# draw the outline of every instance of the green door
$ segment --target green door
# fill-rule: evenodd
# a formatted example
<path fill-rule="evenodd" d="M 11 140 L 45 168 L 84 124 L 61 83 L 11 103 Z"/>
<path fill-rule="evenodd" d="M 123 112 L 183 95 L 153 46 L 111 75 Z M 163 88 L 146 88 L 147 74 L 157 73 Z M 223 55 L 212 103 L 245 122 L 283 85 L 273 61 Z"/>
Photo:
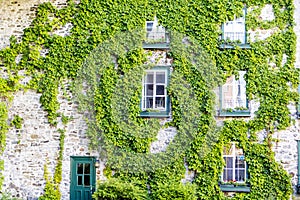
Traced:
<path fill-rule="evenodd" d="M 95 190 L 95 157 L 77 157 L 73 156 L 75 157 L 71 157 L 71 174 L 70 195 L 70 199 L 73 200 L 91 200 L 92 198 L 92 194 Z"/>

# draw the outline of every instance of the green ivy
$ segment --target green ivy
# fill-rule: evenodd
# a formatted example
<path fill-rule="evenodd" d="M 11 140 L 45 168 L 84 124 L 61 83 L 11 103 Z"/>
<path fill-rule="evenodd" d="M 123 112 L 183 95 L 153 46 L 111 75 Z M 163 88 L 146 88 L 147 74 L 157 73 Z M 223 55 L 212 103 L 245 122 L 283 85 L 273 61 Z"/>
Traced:
<path fill-rule="evenodd" d="M 20 129 L 22 126 L 23 120 L 24 119 L 19 116 L 20 115 L 15 115 L 17 116 L 14 116 L 14 118 L 11 122 L 11 125 L 15 127 L 16 129 Z"/>
<path fill-rule="evenodd" d="M 62 168 L 63 156 L 64 146 L 65 130 L 61 129 L 57 129 L 60 134 L 59 153 L 57 160 L 57 165 L 56 163 L 55 171 L 53 177 L 49 177 L 49 173 L 48 168 L 46 163 L 44 166 L 44 176 L 46 183 L 45 182 L 44 194 L 38 198 L 40 199 L 38 200 L 60 200 L 61 198 L 61 193 L 59 187 L 62 180 Z"/>
<path fill-rule="evenodd" d="M 7 71 L 9 78 L 0 78 L 0 99 L 10 100 L 12 93 L 21 89 L 33 89 L 41 93 L 41 103 L 48 114 L 49 123 L 56 125 L 59 114 L 58 89 L 64 80 L 70 80 L 76 86 L 78 76 L 84 75 L 94 93 L 86 95 L 93 98 L 85 98 L 79 95 L 77 99 L 81 108 L 89 111 L 87 134 L 91 140 L 91 147 L 98 149 L 102 156 L 108 156 L 107 171 L 114 171 L 106 185 L 98 185 L 97 197 L 106 197 L 110 194 L 116 194 L 110 199 L 127 197 L 126 191 L 137 196 L 136 199 L 153 198 L 194 199 L 193 193 L 200 199 L 226 199 L 225 195 L 220 190 L 218 183 L 223 166 L 222 147 L 230 142 L 236 142 L 244 151 L 249 168 L 251 191 L 246 194 L 236 194 L 235 199 L 254 199 L 260 196 L 264 199 L 289 199 L 292 192 L 289 174 L 275 161 L 272 149 L 272 134 L 277 130 L 282 130 L 290 126 L 291 121 L 287 104 L 297 101 L 298 95 L 295 90 L 291 90 L 289 84 L 294 88 L 299 84 L 299 71 L 294 68 L 296 45 L 296 36 L 293 30 L 294 23 L 293 19 L 294 9 L 292 0 L 274 0 L 222 1 L 212 0 L 190 1 L 182 0 L 164 1 L 160 0 L 96 1 L 83 0 L 78 5 L 69 0 L 66 8 L 58 9 L 49 3 L 41 4 L 37 10 L 37 14 L 30 27 L 26 28 L 21 42 L 17 43 L 15 37 L 11 37 L 10 46 L 0 51 L 0 66 Z M 176 31 L 189 37 L 191 42 L 210 55 L 211 63 L 198 62 L 200 66 L 208 64 L 217 70 L 207 74 L 218 74 L 223 80 L 241 70 L 247 71 L 245 78 L 247 82 L 247 98 L 261 103 L 254 119 L 248 121 L 236 120 L 226 120 L 220 130 L 215 126 L 214 109 L 215 101 L 213 91 L 216 84 L 223 84 L 212 76 L 206 76 L 208 71 L 199 72 L 190 60 L 198 49 L 189 49 L 187 54 L 183 54 L 184 47 L 179 44 L 181 37 L 174 35 L 172 40 L 177 48 L 167 53 L 175 59 L 173 64 L 174 72 L 174 80 L 181 78 L 191 87 L 199 104 L 188 111 L 180 109 L 180 102 L 185 100 L 186 91 L 177 92 L 176 84 L 171 85 L 168 90 L 172 103 L 172 121 L 168 124 L 176 127 L 179 132 L 169 150 L 180 149 L 177 141 L 184 140 L 184 130 L 190 130 L 192 141 L 187 142 L 189 149 L 172 154 L 161 155 L 161 160 L 168 160 L 168 164 L 158 168 L 142 171 L 144 159 L 139 158 L 142 153 L 147 159 L 154 160 L 149 153 L 149 146 L 155 139 L 156 133 L 161 127 L 158 120 L 139 118 L 139 100 L 141 88 L 140 80 L 146 67 L 139 68 L 145 61 L 146 55 L 139 42 L 136 48 L 123 48 L 121 43 L 127 44 L 128 38 L 116 38 L 120 32 L 131 32 L 135 37 L 134 29 L 144 29 L 145 20 L 152 20 L 155 14 L 162 25 L 170 30 Z M 247 30 L 264 30 L 276 28 L 276 33 L 262 41 L 251 41 L 251 49 L 242 49 L 237 46 L 232 49 L 220 49 L 220 25 L 238 15 L 246 5 L 247 9 Z M 128 94 L 119 94 L 127 100 L 119 103 L 129 111 L 128 118 L 135 129 L 131 130 L 125 123 L 119 127 L 118 109 L 111 106 L 116 104 L 114 98 L 116 87 L 124 86 Z M 7 105 L 1 102 L 0 113 L 1 149 L 4 149 L 7 130 Z M 267 3 L 273 6 L 275 19 L 267 22 L 258 19 L 259 12 Z M 180 181 L 185 173 L 184 162 L 197 174 L 192 184 L 182 185 Z M 63 37 L 51 33 L 67 23 L 73 24 L 70 35 Z M 180 117 L 189 115 L 200 117 L 195 128 L 185 125 Z M 114 158 L 108 157 L 116 151 L 116 146 L 120 155 L 130 153 L 137 164 L 132 166 L 123 156 Z M 22 78 L 17 75 L 19 70 L 25 70 L 27 75 L 32 78 L 29 84 L 22 86 L 17 83 Z M 55 184 L 60 184 L 62 155 L 61 152 L 56 170 L 57 174 L 54 179 Z M 266 131 L 267 137 L 262 143 L 258 143 L 256 135 L 261 130 Z M 101 51 L 94 52 L 97 46 L 105 44 L 108 39 L 111 48 L 105 48 Z M 46 192 L 52 195 L 53 184 L 47 177 Z M 87 59 L 93 52 L 98 54 L 98 63 Z M 118 65 L 117 70 L 110 59 L 112 54 L 118 55 L 115 59 Z M 134 175 L 124 170 L 124 166 L 136 169 Z M 39 52 L 44 48 L 50 50 L 43 58 Z M 127 76 L 136 73 L 136 80 L 129 80 Z M 286 63 L 282 64 L 282 58 L 284 54 L 288 57 Z M 23 55 L 18 65 L 15 60 L 18 55 Z M 123 83 L 132 83 L 133 87 L 127 87 Z M 151 191 L 151 195 L 143 194 L 147 189 Z M 131 183 L 132 177 L 136 177 L 136 183 Z M 269 66 L 269 62 L 275 63 L 276 67 Z M 68 120 L 62 115 L 63 123 Z M 110 187 L 115 184 L 121 187 Z"/>

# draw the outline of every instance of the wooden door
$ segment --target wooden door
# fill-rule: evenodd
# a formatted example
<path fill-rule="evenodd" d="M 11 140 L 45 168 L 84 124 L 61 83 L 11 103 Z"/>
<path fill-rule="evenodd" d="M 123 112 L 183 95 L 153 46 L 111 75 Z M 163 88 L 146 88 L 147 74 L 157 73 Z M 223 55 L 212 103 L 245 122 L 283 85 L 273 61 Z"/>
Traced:
<path fill-rule="evenodd" d="M 71 174 L 70 195 L 70 199 L 73 200 L 92 200 L 92 194 L 95 190 L 95 184 L 96 180 L 95 175 L 95 157 L 77 157 L 73 156 L 75 157 L 71 157 Z"/>

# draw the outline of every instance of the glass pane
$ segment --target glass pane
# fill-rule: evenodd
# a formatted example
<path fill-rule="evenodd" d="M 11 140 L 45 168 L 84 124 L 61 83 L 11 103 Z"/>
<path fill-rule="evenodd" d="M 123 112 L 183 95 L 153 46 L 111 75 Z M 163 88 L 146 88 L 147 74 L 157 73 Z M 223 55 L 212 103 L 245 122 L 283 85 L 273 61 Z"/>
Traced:
<path fill-rule="evenodd" d="M 233 170 L 231 169 L 224 169 L 223 174 L 223 181 L 233 181 Z"/>
<path fill-rule="evenodd" d="M 155 100 L 156 98 L 155 103 L 155 108 L 165 108 L 165 97 L 156 97 Z"/>
<path fill-rule="evenodd" d="M 146 96 L 152 96 L 153 94 L 153 85 L 151 84 L 147 84 L 146 87 Z"/>
<path fill-rule="evenodd" d="M 78 163 L 77 166 L 77 174 L 83 174 L 83 164 L 82 163 Z"/>
<path fill-rule="evenodd" d="M 155 83 L 153 82 L 154 80 L 154 73 L 152 72 L 148 72 L 146 75 L 146 83 Z"/>
<path fill-rule="evenodd" d="M 164 95 L 165 93 L 165 87 L 162 85 L 157 85 L 156 88 L 156 95 Z"/>
<path fill-rule="evenodd" d="M 238 85 L 237 100 L 237 106 L 241 107 L 245 107 L 247 106 L 246 97 L 246 82 L 244 78 L 244 76 L 246 73 L 246 71 L 239 71 L 239 80 L 237 80 Z"/>
<path fill-rule="evenodd" d="M 240 108 L 245 108 L 247 107 L 246 94 L 246 82 L 243 77 L 245 74 L 245 72 L 244 71 L 240 71 L 239 74 L 239 79 L 237 80 L 235 80 L 235 76 L 232 76 L 227 79 L 226 84 L 225 83 L 222 87 L 222 108 L 233 108 L 231 109 Z"/>
<path fill-rule="evenodd" d="M 243 169 L 239 169 L 241 170 L 236 169 L 235 172 L 235 180 L 238 181 L 244 182 L 245 180 L 245 170 Z"/>
<path fill-rule="evenodd" d="M 153 108 L 153 97 L 147 97 L 146 100 L 146 108 Z"/>
<path fill-rule="evenodd" d="M 159 72 L 157 73 L 156 74 L 156 83 L 165 83 L 165 72 Z"/>
<path fill-rule="evenodd" d="M 239 156 L 238 158 L 237 156 L 236 161 L 235 167 L 238 168 L 245 168 L 245 161 L 239 159 Z"/>
<path fill-rule="evenodd" d="M 84 184 L 85 186 L 89 186 L 90 184 L 90 175 L 85 175 L 84 178 Z"/>
<path fill-rule="evenodd" d="M 151 32 L 153 28 L 153 24 L 155 23 L 151 22 L 147 22 L 147 26 L 146 24 L 147 28 L 146 26 L 148 33 L 150 30 Z"/>
<path fill-rule="evenodd" d="M 233 168 L 233 158 L 231 157 L 224 157 L 225 162 L 226 164 L 226 168 Z"/>
<path fill-rule="evenodd" d="M 78 176 L 77 179 L 77 185 L 82 185 L 82 176 Z"/>
<path fill-rule="evenodd" d="M 88 163 L 86 163 L 84 169 L 84 174 L 90 174 L 90 164 Z"/>

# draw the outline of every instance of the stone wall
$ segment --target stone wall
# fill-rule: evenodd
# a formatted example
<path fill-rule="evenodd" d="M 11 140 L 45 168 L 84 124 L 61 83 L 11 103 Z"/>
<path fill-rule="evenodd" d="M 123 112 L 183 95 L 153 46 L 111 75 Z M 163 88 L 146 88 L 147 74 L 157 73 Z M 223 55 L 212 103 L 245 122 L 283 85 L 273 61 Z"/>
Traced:
<path fill-rule="evenodd" d="M 20 41 L 24 29 L 28 27 L 31 23 L 35 16 L 36 10 L 39 4 L 46 2 L 50 2 L 54 5 L 59 8 L 66 6 L 66 0 L 15 0 L 13 1 L 9 0 L 0 1 L 0 49 L 1 49 L 9 45 L 9 39 L 11 35 L 15 35 L 18 39 Z"/>
<path fill-rule="evenodd" d="M 3 189 L 14 195 L 29 199 L 37 199 L 43 192 L 45 182 L 44 177 L 44 164 L 47 164 L 51 175 L 53 175 L 59 150 L 59 138 L 60 134 L 57 129 L 62 129 L 66 130 L 65 147 L 63 154 L 63 174 L 60 189 L 63 195 L 61 199 L 69 199 L 70 177 L 70 156 L 98 156 L 96 152 L 89 151 L 88 147 L 89 141 L 85 135 L 86 125 L 81 114 L 76 112 L 76 105 L 69 102 L 60 96 L 59 100 L 61 104 L 59 112 L 66 116 L 72 116 L 72 120 L 66 125 L 59 122 L 56 128 L 49 125 L 46 117 L 47 113 L 43 109 L 39 101 L 40 95 L 32 91 L 26 92 L 18 92 L 15 97 L 9 110 L 9 120 L 13 119 L 13 116 L 18 115 L 23 118 L 24 121 L 21 129 L 10 129 L 7 135 L 7 145 L 3 155 L 4 163 L 4 182 Z"/>
<path fill-rule="evenodd" d="M 3 189 L 18 197 L 26 199 L 37 199 L 43 192 L 45 182 L 44 177 L 44 165 L 48 162 L 48 167 L 51 175 L 53 175 L 59 148 L 59 138 L 60 134 L 57 129 L 66 129 L 65 146 L 63 154 L 63 178 L 60 187 L 61 193 L 63 194 L 62 199 L 69 199 L 70 181 L 70 156 L 98 156 L 97 153 L 88 149 L 89 141 L 85 134 L 86 124 L 81 114 L 76 111 L 77 105 L 69 102 L 64 98 L 61 91 L 59 97 L 60 107 L 59 112 L 66 116 L 72 116 L 73 119 L 65 126 L 60 120 L 56 128 L 49 125 L 46 117 L 47 113 L 43 109 L 39 101 L 40 95 L 33 91 L 25 92 L 21 91 L 15 94 L 14 99 L 9 108 L 9 120 L 13 119 L 16 114 L 22 117 L 24 121 L 21 129 L 10 129 L 7 135 L 7 145 L 2 158 L 4 161 L 4 182 Z M 38 4 L 45 2 L 50 2 L 58 7 L 62 7 L 66 5 L 66 0 L 17 0 L 13 1 L 0 1 L 0 49 L 9 45 L 9 37 L 14 34 L 20 41 L 24 28 L 29 26 L 35 16 L 35 12 Z M 296 139 L 300 139 L 299 135 L 300 123 L 296 118 L 296 113 L 295 106 L 291 105 L 291 112 L 292 117 L 296 122 L 286 130 L 275 133 L 274 138 L 278 141 L 274 143 L 274 151 L 276 156 L 276 160 L 292 175 L 292 181 L 294 185 L 297 181 L 297 146 Z M 170 141 L 171 141 L 176 133 L 176 129 L 171 127 L 159 132 L 157 138 L 158 140 L 152 143 L 151 148 L 151 153 L 163 152 Z M 169 65 L 172 61 L 166 58 L 166 52 L 154 52 L 152 57 L 148 59 L 162 64 Z M 254 39 L 256 34 L 261 39 L 265 39 L 277 30 L 257 30 L 250 33 L 250 38 Z M 295 28 L 298 44 L 297 46 L 296 67 L 300 67 L 300 23 Z M 262 18 L 266 20 L 271 20 L 275 17 L 272 12 L 272 7 L 268 5 L 262 12 Z M 300 4 L 300 0 L 295 0 L 295 18 L 296 22 L 300 22 Z M 55 33 L 63 36 L 67 36 L 72 25 L 68 24 Z M 255 102 L 250 102 L 251 106 L 251 117 L 244 120 L 250 119 L 254 117 L 254 112 L 258 109 L 259 104 Z M 103 162 L 97 172 L 97 179 L 106 179 L 103 175 Z M 193 173 L 189 172 L 186 165 L 187 173 L 184 182 L 193 180 Z M 218 118 L 218 124 L 221 125 L 223 120 L 229 118 Z M 29 81 L 25 79 L 24 82 Z"/>

